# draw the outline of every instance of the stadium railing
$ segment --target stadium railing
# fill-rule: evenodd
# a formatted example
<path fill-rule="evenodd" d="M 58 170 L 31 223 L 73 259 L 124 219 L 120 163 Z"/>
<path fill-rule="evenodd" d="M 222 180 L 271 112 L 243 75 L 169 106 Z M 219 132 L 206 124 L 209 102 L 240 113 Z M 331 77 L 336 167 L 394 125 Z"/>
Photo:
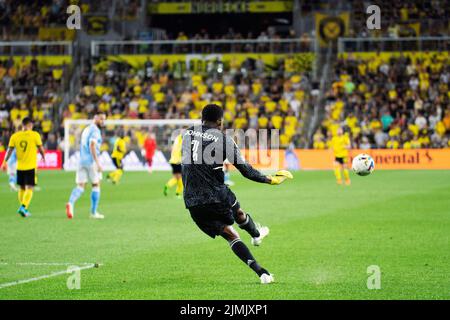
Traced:
<path fill-rule="evenodd" d="M 0 56 L 25 56 L 48 55 L 63 55 L 72 56 L 73 50 L 73 42 L 69 41 L 0 41 Z"/>
<path fill-rule="evenodd" d="M 233 39 L 227 40 L 159 40 L 155 41 L 147 40 L 119 41 L 91 41 L 91 56 L 108 55 L 131 54 L 191 54 L 230 53 L 288 53 L 311 52 L 316 51 L 316 43 L 313 38 L 306 41 L 301 39 L 270 39 L 266 40 L 250 39 L 237 40 Z"/>
<path fill-rule="evenodd" d="M 446 36 L 441 37 L 416 37 L 394 38 L 389 38 L 385 37 L 379 38 L 338 38 L 338 53 L 351 52 L 371 52 L 375 51 L 386 52 L 409 51 L 450 51 L 450 37 Z"/>

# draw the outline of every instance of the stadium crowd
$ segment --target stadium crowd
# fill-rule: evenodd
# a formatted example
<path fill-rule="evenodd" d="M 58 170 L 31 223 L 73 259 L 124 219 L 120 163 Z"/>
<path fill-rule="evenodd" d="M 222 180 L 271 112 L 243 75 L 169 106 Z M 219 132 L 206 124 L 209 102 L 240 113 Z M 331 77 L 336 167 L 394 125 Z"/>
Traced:
<path fill-rule="evenodd" d="M 262 60 L 231 61 L 228 70 L 219 62 L 207 72 L 184 73 L 182 77 L 177 77 L 177 72 L 166 63 L 154 67 L 150 60 L 140 69 L 134 69 L 127 65 L 112 63 L 104 71 L 85 70 L 82 77 L 82 90 L 64 112 L 63 117 L 74 119 L 88 118 L 90 114 L 98 110 L 105 111 L 110 119 L 155 119 L 166 118 L 181 119 L 185 118 L 199 119 L 202 107 L 211 102 L 221 105 L 225 110 L 225 127 L 238 129 L 257 128 L 277 129 L 281 131 L 281 145 L 286 146 L 299 134 L 302 123 L 301 115 L 306 102 L 309 83 L 307 74 L 294 72 L 292 57 L 287 57 L 272 71 L 267 70 Z"/>
<path fill-rule="evenodd" d="M 419 53 L 415 55 L 394 55 L 390 57 L 383 57 L 379 54 L 364 58 L 358 58 L 350 54 L 345 58 L 339 59 L 335 66 L 336 78 L 329 93 L 329 102 L 326 107 L 326 117 L 321 127 L 314 136 L 314 149 L 325 149 L 339 126 L 344 126 L 351 139 L 352 147 L 361 149 L 376 148 L 450 148 L 450 115 L 449 98 L 450 64 L 448 53 L 441 53 Z"/>
<path fill-rule="evenodd" d="M 64 71 L 63 67 L 40 66 L 37 59 L 33 58 L 30 60 L 22 58 L 15 60 L 11 57 L 0 61 L 0 151 L 4 150 L 9 136 L 14 132 L 18 125 L 24 117 L 28 116 L 32 117 L 35 122 L 36 129 L 42 132 L 47 148 L 52 150 L 58 148 L 58 134 L 54 131 L 59 127 L 54 125 L 54 116 L 61 100 L 61 84 Z"/>

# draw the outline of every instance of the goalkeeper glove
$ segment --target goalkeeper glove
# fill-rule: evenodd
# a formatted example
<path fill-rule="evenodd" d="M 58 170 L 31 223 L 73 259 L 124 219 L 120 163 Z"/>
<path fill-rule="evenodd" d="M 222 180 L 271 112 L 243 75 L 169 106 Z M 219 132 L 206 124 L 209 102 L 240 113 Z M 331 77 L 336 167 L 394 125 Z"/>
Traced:
<path fill-rule="evenodd" d="M 289 171 L 285 170 L 281 170 L 277 172 L 276 173 L 274 176 L 268 176 L 268 177 L 270 180 L 270 184 L 275 185 L 279 185 L 287 179 L 293 179 L 293 177 L 291 173 Z"/>

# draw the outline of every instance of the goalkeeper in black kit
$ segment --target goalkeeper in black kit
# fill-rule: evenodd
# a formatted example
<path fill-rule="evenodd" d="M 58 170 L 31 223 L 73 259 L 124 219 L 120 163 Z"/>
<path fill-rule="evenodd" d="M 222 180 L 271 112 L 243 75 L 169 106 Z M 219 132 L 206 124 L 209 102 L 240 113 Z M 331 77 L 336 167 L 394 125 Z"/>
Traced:
<path fill-rule="evenodd" d="M 244 177 L 257 182 L 275 185 L 281 184 L 287 178 L 292 179 L 292 174 L 284 170 L 279 171 L 273 176 L 265 176 L 244 160 L 237 145 L 232 138 L 222 132 L 222 124 L 223 112 L 222 108 L 214 104 L 208 104 L 202 111 L 202 124 L 187 129 L 183 135 L 182 150 L 182 179 L 184 187 L 184 199 L 186 207 L 190 212 L 192 219 L 202 231 L 213 238 L 220 236 L 227 240 L 233 252 L 257 274 L 263 284 L 271 283 L 275 280 L 268 270 L 259 265 L 232 225 L 236 222 L 240 228 L 248 232 L 252 238 L 252 244 L 256 246 L 260 245 L 264 237 L 268 235 L 269 231 L 268 227 L 262 227 L 255 223 L 250 215 L 242 210 L 236 197 L 224 182 L 223 163 L 226 159 L 237 168 Z"/>

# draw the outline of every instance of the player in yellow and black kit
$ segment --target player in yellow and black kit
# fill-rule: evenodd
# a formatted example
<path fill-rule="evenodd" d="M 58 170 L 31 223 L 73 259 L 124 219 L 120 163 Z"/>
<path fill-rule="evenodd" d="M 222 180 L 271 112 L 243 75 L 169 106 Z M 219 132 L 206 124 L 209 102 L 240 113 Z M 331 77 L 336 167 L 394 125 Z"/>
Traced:
<path fill-rule="evenodd" d="M 183 191 L 183 188 L 181 172 L 181 166 L 182 152 L 181 154 L 182 146 L 182 134 L 179 134 L 175 139 L 172 147 L 171 156 L 169 163 L 171 164 L 173 177 L 167 182 L 164 188 L 164 195 L 167 196 L 169 188 L 171 188 L 176 185 L 176 196 L 180 198 Z"/>
<path fill-rule="evenodd" d="M 113 183 L 113 184 L 117 184 L 120 180 L 123 174 L 123 167 L 122 160 L 126 153 L 126 148 L 125 135 L 124 131 L 119 131 L 116 140 L 114 144 L 113 151 L 111 155 L 114 164 L 116 168 L 116 170 L 108 174 L 107 180 Z"/>
<path fill-rule="evenodd" d="M 24 217 L 27 217 L 31 215 L 28 210 L 33 194 L 33 188 L 36 183 L 37 157 L 38 149 L 45 163 L 45 151 L 42 145 L 42 141 L 39 133 L 33 130 L 33 123 L 30 117 L 25 117 L 22 121 L 23 129 L 13 134 L 10 139 L 6 156 L 1 168 L 5 168 L 7 162 L 11 156 L 14 150 L 16 150 L 17 162 L 17 183 L 20 187 L 18 195 L 20 206 L 18 213 Z"/>
<path fill-rule="evenodd" d="M 350 185 L 351 183 L 349 174 L 348 165 L 349 150 L 351 145 L 349 137 L 344 133 L 342 128 L 338 128 L 337 135 L 333 137 L 331 141 L 330 146 L 333 151 L 335 159 L 334 164 L 335 170 L 334 168 L 336 179 L 338 184 L 342 184 L 342 180 L 341 169 L 342 169 L 345 180 L 345 185 Z"/>

